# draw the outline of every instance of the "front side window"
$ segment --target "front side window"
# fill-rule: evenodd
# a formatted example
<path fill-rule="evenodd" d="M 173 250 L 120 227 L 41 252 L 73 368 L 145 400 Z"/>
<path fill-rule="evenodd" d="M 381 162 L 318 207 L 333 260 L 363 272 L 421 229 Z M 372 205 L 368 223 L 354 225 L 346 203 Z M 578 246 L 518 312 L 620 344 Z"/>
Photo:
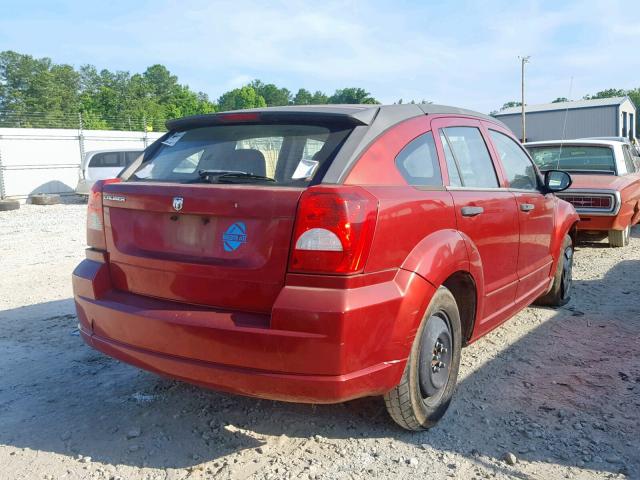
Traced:
<path fill-rule="evenodd" d="M 158 149 L 133 172 L 127 181 L 149 181 L 191 183 L 255 183 L 266 182 L 273 186 L 303 186 L 309 183 L 324 162 L 330 162 L 351 130 L 345 127 L 335 126 L 292 124 L 240 124 L 236 125 L 220 125 L 195 128 L 189 130 L 169 133 Z"/>
<path fill-rule="evenodd" d="M 462 187 L 462 183 L 458 167 L 456 163 L 448 141 L 446 137 L 442 131 L 440 131 L 440 138 L 443 148 L 445 154 L 445 158 L 449 175 L 449 185 L 455 187 Z"/>
<path fill-rule="evenodd" d="M 430 131 L 413 140 L 403 148 L 396 158 L 396 165 L 400 172 L 410 185 L 419 186 L 442 186 L 442 180 L 433 135 Z"/>
<path fill-rule="evenodd" d="M 576 173 L 591 173 L 616 174 L 615 160 L 612 147 L 598 146 L 564 145 L 553 145 L 551 146 L 533 146 L 527 147 L 530 153 L 534 162 L 538 167 L 542 171 L 558 169 Z"/>
<path fill-rule="evenodd" d="M 534 166 L 525 153 L 513 139 L 503 133 L 490 129 L 489 133 L 505 170 L 509 187 L 515 189 L 536 190 L 538 186 L 537 174 L 535 170 Z"/>
<path fill-rule="evenodd" d="M 447 141 L 457 168 L 461 183 L 463 187 L 476 188 L 496 188 L 499 186 L 497 176 L 489 152 L 479 129 L 475 127 L 463 127 L 447 127 L 442 130 Z"/>

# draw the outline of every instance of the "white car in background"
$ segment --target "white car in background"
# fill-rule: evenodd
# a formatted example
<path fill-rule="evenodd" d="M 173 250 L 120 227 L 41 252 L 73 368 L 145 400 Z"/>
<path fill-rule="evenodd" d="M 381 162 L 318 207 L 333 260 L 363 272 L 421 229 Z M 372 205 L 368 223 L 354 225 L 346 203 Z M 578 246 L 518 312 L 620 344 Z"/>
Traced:
<path fill-rule="evenodd" d="M 79 170 L 79 180 L 76 189 L 76 193 L 84 195 L 88 195 L 95 180 L 103 180 L 117 177 L 122 170 L 133 162 L 143 151 L 143 149 L 135 149 L 119 150 L 111 149 L 109 150 L 101 150 L 86 152 Z"/>

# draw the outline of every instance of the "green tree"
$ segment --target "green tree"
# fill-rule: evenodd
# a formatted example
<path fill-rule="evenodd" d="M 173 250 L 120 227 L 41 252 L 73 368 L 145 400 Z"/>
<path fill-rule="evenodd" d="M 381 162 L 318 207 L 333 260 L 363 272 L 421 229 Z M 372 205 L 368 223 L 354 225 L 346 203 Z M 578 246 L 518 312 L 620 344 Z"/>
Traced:
<path fill-rule="evenodd" d="M 73 123 L 77 124 L 77 114 L 79 106 L 78 92 L 80 79 L 78 74 L 70 65 L 56 65 L 48 58 L 37 59 L 29 55 L 24 55 L 11 51 L 0 52 L 0 120 L 3 125 L 13 123 L 17 125 L 28 127 L 40 127 L 52 125 L 63 127 Z"/>
<path fill-rule="evenodd" d="M 266 84 L 261 81 L 256 79 L 248 85 L 253 88 L 259 96 L 263 97 L 267 106 L 278 106 L 289 105 L 291 102 L 291 92 L 285 88 L 278 88 L 274 83 Z"/>
<path fill-rule="evenodd" d="M 225 93 L 219 98 L 218 103 L 219 110 L 223 111 L 252 108 L 258 108 L 267 106 L 264 98 L 256 92 L 254 88 L 248 85 L 243 87 L 235 89 Z"/>
<path fill-rule="evenodd" d="M 583 98 L 588 100 L 591 99 L 599 99 L 615 97 L 621 97 L 627 95 L 627 91 L 622 89 L 616 89 L 612 88 L 597 92 L 596 94 L 583 96 Z"/>
<path fill-rule="evenodd" d="M 339 89 L 328 99 L 328 103 L 333 104 L 375 104 L 379 103 L 376 99 L 371 96 L 369 92 L 361 88 L 351 87 L 349 88 Z"/>
<path fill-rule="evenodd" d="M 318 105 L 327 104 L 328 102 L 329 97 L 327 95 L 320 91 L 316 91 L 313 95 L 312 99 L 311 104 Z"/>
<path fill-rule="evenodd" d="M 556 99 L 551 102 L 552 103 L 556 103 L 567 102 L 569 101 L 568 98 L 564 97 L 557 97 Z"/>
<path fill-rule="evenodd" d="M 293 103 L 296 105 L 306 105 L 313 104 L 313 95 L 307 90 L 303 88 L 300 88 L 293 98 Z"/>
<path fill-rule="evenodd" d="M 508 108 L 517 107 L 521 106 L 522 104 L 521 102 L 515 101 L 511 101 L 504 103 L 502 107 L 501 106 L 500 111 L 502 111 Z"/>

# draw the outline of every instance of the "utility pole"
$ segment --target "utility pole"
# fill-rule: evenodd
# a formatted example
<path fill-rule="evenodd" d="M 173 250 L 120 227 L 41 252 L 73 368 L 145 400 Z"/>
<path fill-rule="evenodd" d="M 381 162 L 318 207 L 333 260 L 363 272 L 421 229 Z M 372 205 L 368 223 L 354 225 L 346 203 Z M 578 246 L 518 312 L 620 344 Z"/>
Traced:
<path fill-rule="evenodd" d="M 526 140 L 526 129 L 525 106 L 525 64 L 529 62 L 530 56 L 521 56 L 523 57 L 518 57 L 521 61 L 521 107 L 522 137 L 523 144 Z"/>

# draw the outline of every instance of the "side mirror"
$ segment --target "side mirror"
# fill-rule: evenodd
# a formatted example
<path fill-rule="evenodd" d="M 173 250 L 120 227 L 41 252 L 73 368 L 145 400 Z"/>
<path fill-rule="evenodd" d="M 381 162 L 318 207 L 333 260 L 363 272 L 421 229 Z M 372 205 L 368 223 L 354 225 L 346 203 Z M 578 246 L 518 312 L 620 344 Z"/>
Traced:
<path fill-rule="evenodd" d="M 554 193 L 559 192 L 565 190 L 571 186 L 572 182 L 571 176 L 567 172 L 559 170 L 549 170 L 544 173 L 544 182 L 546 191 Z"/>

